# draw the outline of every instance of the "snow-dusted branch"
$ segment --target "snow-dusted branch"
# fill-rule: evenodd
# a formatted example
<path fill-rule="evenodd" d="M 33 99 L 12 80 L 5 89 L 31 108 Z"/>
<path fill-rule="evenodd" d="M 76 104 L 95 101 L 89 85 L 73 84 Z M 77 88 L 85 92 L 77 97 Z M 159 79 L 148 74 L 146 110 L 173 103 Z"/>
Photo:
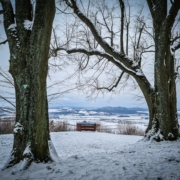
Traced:
<path fill-rule="evenodd" d="M 136 63 L 132 69 L 130 69 L 125 66 L 121 62 L 117 60 L 112 56 L 107 53 L 102 52 L 95 50 L 89 50 L 89 51 L 85 49 L 80 48 L 70 49 L 69 50 L 64 48 L 58 48 L 53 51 L 55 51 L 54 55 L 55 53 L 56 55 L 57 51 L 63 50 L 67 52 L 69 54 L 78 53 L 82 53 L 87 55 L 88 56 L 94 56 L 92 55 L 99 56 L 105 58 L 112 63 L 118 67 L 122 70 L 131 75 L 134 76 L 138 75 L 137 72 L 138 72 L 136 68 Z M 126 56 L 125 58 L 127 58 Z"/>

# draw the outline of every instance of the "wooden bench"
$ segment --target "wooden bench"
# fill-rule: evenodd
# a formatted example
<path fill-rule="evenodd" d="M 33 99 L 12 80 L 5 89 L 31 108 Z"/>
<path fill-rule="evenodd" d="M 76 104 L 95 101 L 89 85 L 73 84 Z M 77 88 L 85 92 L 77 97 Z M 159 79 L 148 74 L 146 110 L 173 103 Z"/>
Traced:
<path fill-rule="evenodd" d="M 76 126 L 77 131 L 96 131 L 96 123 L 84 121 L 83 122 L 77 123 Z"/>

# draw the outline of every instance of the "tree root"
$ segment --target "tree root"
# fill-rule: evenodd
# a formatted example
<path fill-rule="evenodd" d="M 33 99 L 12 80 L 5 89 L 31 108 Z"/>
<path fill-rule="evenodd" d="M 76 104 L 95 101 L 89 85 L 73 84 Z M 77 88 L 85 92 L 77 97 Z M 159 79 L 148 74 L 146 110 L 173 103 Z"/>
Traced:
<path fill-rule="evenodd" d="M 157 129 L 152 129 L 148 131 L 145 135 L 143 139 L 145 141 L 158 141 L 156 142 L 164 141 L 164 135 L 163 137 L 161 129 L 155 130 Z"/>

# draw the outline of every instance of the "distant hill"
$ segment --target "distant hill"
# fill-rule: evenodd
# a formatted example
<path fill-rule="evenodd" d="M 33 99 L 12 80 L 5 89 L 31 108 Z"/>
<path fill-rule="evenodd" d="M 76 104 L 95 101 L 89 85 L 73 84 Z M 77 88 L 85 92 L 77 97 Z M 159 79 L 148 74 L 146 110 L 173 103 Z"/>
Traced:
<path fill-rule="evenodd" d="M 139 112 L 143 114 L 146 113 L 147 115 L 147 109 L 143 108 L 139 108 L 133 107 L 135 108 L 118 107 L 111 107 L 93 108 L 89 109 L 89 108 L 69 107 L 60 107 L 62 108 L 57 108 L 49 109 L 49 112 L 50 116 L 67 115 L 74 115 L 83 116 L 87 115 L 91 116 L 108 115 L 117 115 L 134 114 L 139 114 Z"/>
<path fill-rule="evenodd" d="M 92 111 L 101 112 L 105 112 L 111 114 L 117 114 L 115 113 L 120 114 L 135 114 L 139 111 L 147 111 L 147 109 L 143 108 L 135 108 L 137 107 L 132 108 L 120 107 L 104 107 L 96 109 L 95 109 Z"/>

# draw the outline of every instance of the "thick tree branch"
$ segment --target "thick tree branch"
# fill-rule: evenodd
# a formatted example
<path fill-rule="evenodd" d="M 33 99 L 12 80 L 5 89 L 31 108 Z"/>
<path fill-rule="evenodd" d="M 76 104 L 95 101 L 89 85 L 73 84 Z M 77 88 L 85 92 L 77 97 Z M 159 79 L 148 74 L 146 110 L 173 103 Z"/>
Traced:
<path fill-rule="evenodd" d="M 33 13 L 32 5 L 30 0 L 22 1 L 23 0 L 18 0 L 17 2 L 16 0 L 15 6 L 16 4 L 15 10 L 16 8 L 16 22 L 18 35 L 20 43 L 22 47 L 27 45 L 25 44 L 28 42 L 22 40 L 24 39 L 28 39 L 29 35 L 31 31 L 26 31 L 28 30 L 21 25 L 23 25 L 25 20 L 32 21 L 33 19 L 33 15 L 32 11 Z"/>
<path fill-rule="evenodd" d="M 168 31 L 168 33 L 171 29 L 174 23 L 174 22 L 179 10 L 180 10 L 180 1 L 178 0 L 174 0 L 174 2 L 171 7 L 169 11 L 169 14 L 166 19 L 164 25 L 165 23 L 165 27 Z"/>
<path fill-rule="evenodd" d="M 92 55 L 99 56 L 105 58 L 112 63 L 118 67 L 122 70 L 129 74 L 133 76 L 133 77 L 138 75 L 136 70 L 134 70 L 130 69 L 123 65 L 123 63 L 122 63 L 119 61 L 118 61 L 112 56 L 106 53 L 101 52 L 96 50 L 89 50 L 89 51 L 85 49 L 80 48 L 72 49 L 68 50 L 64 48 L 58 48 L 54 50 L 56 52 L 53 54 L 57 54 L 57 51 L 63 50 L 67 52 L 69 54 L 78 53 L 82 53 L 87 55 L 88 56 L 94 56 Z"/>
<path fill-rule="evenodd" d="M 12 5 L 10 0 L 0 0 L 1 5 L 2 4 L 3 9 L 4 13 L 3 11 L 4 19 L 4 23 L 5 31 L 7 32 L 9 26 L 14 23 L 14 15 Z"/>

